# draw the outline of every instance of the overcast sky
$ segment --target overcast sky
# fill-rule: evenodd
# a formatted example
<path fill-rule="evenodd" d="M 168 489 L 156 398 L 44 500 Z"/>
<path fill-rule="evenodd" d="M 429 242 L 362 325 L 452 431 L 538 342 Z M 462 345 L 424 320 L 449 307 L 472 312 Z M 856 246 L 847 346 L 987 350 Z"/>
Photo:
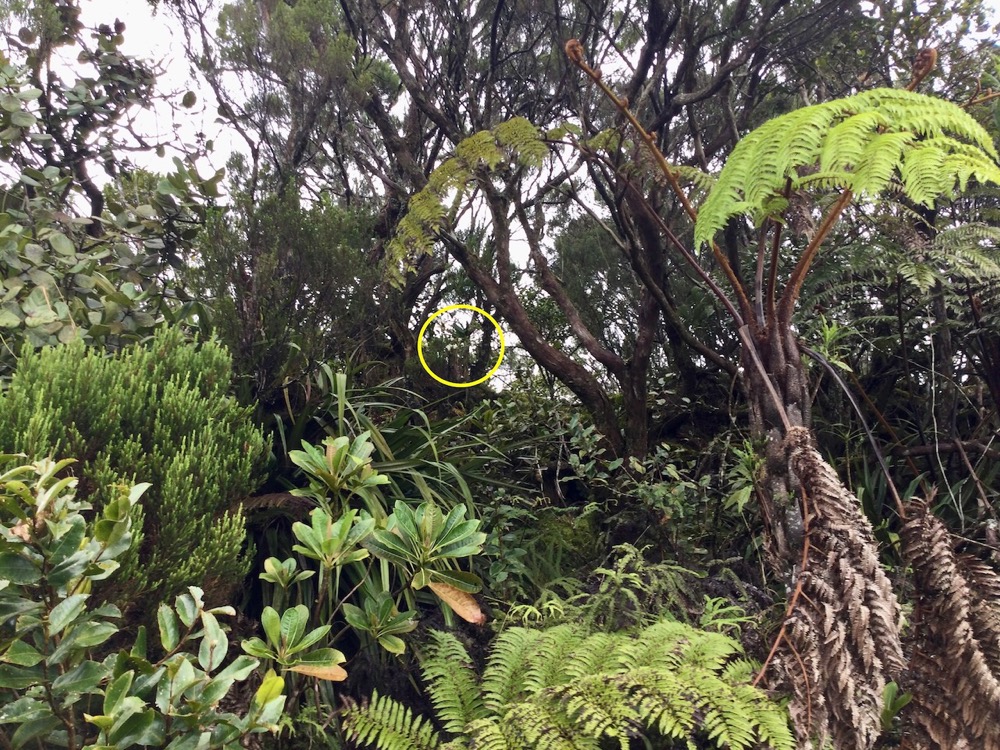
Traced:
<path fill-rule="evenodd" d="M 138 124 L 144 134 L 176 145 L 177 149 L 160 160 L 155 154 L 137 155 L 133 160 L 141 166 L 157 171 L 172 171 L 172 157 L 182 154 L 184 143 L 194 144 L 196 133 L 201 132 L 217 143 L 215 152 L 200 170 L 203 176 L 210 176 L 210 167 L 219 168 L 224 166 L 232 147 L 216 120 L 215 107 L 202 96 L 198 84 L 192 80 L 183 48 L 183 36 L 174 17 L 164 8 L 155 13 L 145 0 L 81 0 L 82 22 L 88 27 L 114 22 L 117 17 L 126 24 L 122 49 L 127 54 L 156 62 L 165 70 L 157 79 L 157 89 L 162 95 L 173 94 L 172 106 L 163 105 L 142 114 Z M 179 104 L 183 94 L 193 88 L 199 95 L 198 103 L 191 109 L 182 109 Z"/>

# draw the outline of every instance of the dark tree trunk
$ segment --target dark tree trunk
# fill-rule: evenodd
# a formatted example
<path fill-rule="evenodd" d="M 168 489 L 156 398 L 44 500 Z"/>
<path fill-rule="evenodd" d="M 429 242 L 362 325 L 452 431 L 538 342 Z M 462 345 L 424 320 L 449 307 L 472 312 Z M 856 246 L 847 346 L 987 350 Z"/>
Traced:
<path fill-rule="evenodd" d="M 773 569 L 788 581 L 800 558 L 803 541 L 803 520 L 797 496 L 797 482 L 789 469 L 789 463 L 783 447 L 783 437 L 789 427 L 810 427 L 811 419 L 808 385 L 799 347 L 793 332 L 778 324 L 752 335 L 757 352 L 751 352 L 744 343 L 742 356 L 744 390 L 749 404 L 749 419 L 752 435 L 766 439 L 765 458 L 765 475 L 760 494 L 761 509 L 766 528 L 767 553 Z M 766 382 L 761 367 L 768 377 Z"/>

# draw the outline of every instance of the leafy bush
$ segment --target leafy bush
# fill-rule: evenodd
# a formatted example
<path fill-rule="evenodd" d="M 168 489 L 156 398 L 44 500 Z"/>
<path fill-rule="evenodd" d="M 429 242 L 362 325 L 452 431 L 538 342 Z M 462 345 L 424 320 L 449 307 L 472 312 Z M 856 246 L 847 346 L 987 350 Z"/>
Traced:
<path fill-rule="evenodd" d="M 433 631 L 422 670 L 442 731 L 398 702 L 375 692 L 369 704 L 349 708 L 343 720 L 348 737 L 377 750 L 426 750 L 471 746 L 493 750 L 540 748 L 585 750 L 611 746 L 601 741 L 613 741 L 626 750 L 632 738 L 660 737 L 698 747 L 793 749 L 786 711 L 748 683 L 755 665 L 741 658 L 739 645 L 725 635 L 701 631 L 678 622 L 661 621 L 632 635 L 622 631 L 589 635 L 579 626 L 563 625 L 543 630 L 511 628 L 498 637 L 481 679 L 475 672 L 468 651 L 454 635 Z"/>
<path fill-rule="evenodd" d="M 215 598 L 246 575 L 250 558 L 242 551 L 245 535 L 243 515 L 237 504 L 259 485 L 269 448 L 260 431 L 250 423 L 247 412 L 226 395 L 230 379 L 230 359 L 222 347 L 210 342 L 197 346 L 186 343 L 178 330 L 163 330 L 146 346 L 126 349 L 110 358 L 79 343 L 24 354 L 6 392 L 0 398 L 0 450 L 21 450 L 34 459 L 49 455 L 75 455 L 82 461 L 75 469 L 82 497 L 100 509 L 114 499 L 107 489 L 121 482 L 130 483 L 138 476 L 152 484 L 134 513 L 137 531 L 115 588 L 119 601 L 133 601 L 137 596 L 166 597 L 184 591 L 188 585 L 201 585 Z"/>
<path fill-rule="evenodd" d="M 459 560 L 480 552 L 485 539 L 478 519 L 465 517 L 475 507 L 471 485 L 483 480 L 481 469 L 497 459 L 464 430 L 471 417 L 432 422 L 426 413 L 401 403 L 410 393 L 390 384 L 377 388 L 348 389 L 348 375 L 325 370 L 323 403 L 301 415 L 288 434 L 278 431 L 290 462 L 299 468 L 308 485 L 290 492 L 315 504 L 307 524 L 299 520 L 291 524 L 292 539 L 281 541 L 276 533 L 264 539 L 269 554 L 263 561 L 264 601 L 278 607 L 290 602 L 309 606 L 314 627 L 334 620 L 343 606 L 343 616 L 365 645 L 377 644 L 392 653 L 401 653 L 406 645 L 398 636 L 416 628 L 417 592 L 428 588 L 434 596 L 422 596 L 425 602 L 443 602 L 446 621 L 453 622 L 452 614 L 477 623 L 485 618 L 472 594 L 480 589 L 480 578 L 459 568 Z M 288 439 L 305 431 L 303 419 L 328 433 L 320 445 L 303 440 L 299 451 L 288 449 Z M 349 585 L 341 586 L 342 573 Z"/>
<path fill-rule="evenodd" d="M 112 604 L 90 605 L 92 584 L 122 572 L 117 559 L 131 547 L 132 508 L 150 485 L 114 485 L 100 515 L 86 520 L 89 503 L 76 499 L 77 478 L 58 477 L 71 462 L 45 459 L 35 464 L 15 467 L 0 475 L 0 697 L 0 743 L 3 747 L 46 746 L 116 750 L 142 745 L 178 749 L 238 748 L 244 735 L 273 729 L 283 709 L 283 679 L 272 674 L 266 676 L 243 717 L 220 710 L 220 703 L 236 683 L 244 680 L 258 667 L 258 661 L 241 655 L 224 667 L 230 642 L 217 617 L 234 614 L 231 607 L 206 608 L 197 586 L 178 596 L 174 608 L 160 603 L 157 617 L 163 656 L 155 661 L 148 654 L 144 627 L 130 649 L 100 657 L 99 652 L 119 630 L 120 611 Z"/>

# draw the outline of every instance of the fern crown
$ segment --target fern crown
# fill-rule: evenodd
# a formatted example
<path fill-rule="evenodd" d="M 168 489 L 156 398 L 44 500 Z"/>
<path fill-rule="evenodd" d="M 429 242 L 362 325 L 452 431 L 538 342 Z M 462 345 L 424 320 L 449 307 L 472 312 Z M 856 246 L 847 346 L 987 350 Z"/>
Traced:
<path fill-rule="evenodd" d="M 788 204 L 782 196 L 788 186 L 792 191 L 810 188 L 834 188 L 869 197 L 883 192 L 893 180 L 898 181 L 905 196 L 916 203 L 929 206 L 940 196 L 965 189 L 970 179 L 1000 184 L 997 152 L 986 130 L 965 111 L 950 102 L 904 90 L 880 88 L 841 99 L 803 108 L 770 120 L 743 138 L 735 147 L 699 213 L 695 229 L 695 244 L 707 243 L 734 215 L 750 214 L 757 223 L 781 213 Z"/>

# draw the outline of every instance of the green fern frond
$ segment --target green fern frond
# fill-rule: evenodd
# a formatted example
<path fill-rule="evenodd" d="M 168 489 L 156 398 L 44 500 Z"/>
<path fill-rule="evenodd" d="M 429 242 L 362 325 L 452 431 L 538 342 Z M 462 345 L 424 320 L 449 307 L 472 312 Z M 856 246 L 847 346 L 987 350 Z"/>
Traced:
<path fill-rule="evenodd" d="M 973 223 L 943 230 L 936 235 L 933 242 L 921 248 L 918 256 L 914 257 L 913 251 L 904 251 L 896 261 L 895 270 L 904 281 L 915 288 L 922 294 L 929 292 L 938 282 L 942 282 L 946 293 L 951 291 L 956 278 L 963 280 L 962 295 L 968 289 L 984 292 L 996 287 L 1000 281 L 1000 229 L 982 224 Z"/>
<path fill-rule="evenodd" d="M 721 673 L 722 679 L 731 684 L 750 682 L 754 677 L 760 666 L 759 664 L 748 659 L 735 659 L 726 664 Z"/>
<path fill-rule="evenodd" d="M 648 666 L 663 669 L 674 669 L 687 665 L 709 670 L 719 669 L 730 658 L 739 652 L 739 646 L 724 634 L 698 630 L 683 623 L 671 621 L 660 621 L 642 631 L 638 637 L 620 642 L 611 655 L 609 661 L 615 668 L 625 671 Z"/>
<path fill-rule="evenodd" d="M 679 178 L 682 184 L 686 183 L 692 185 L 696 188 L 708 192 L 713 188 L 716 182 L 716 177 L 696 167 L 685 165 L 675 165 L 670 168 Z"/>
<path fill-rule="evenodd" d="M 601 738 L 605 737 L 618 740 L 622 750 L 627 750 L 629 733 L 626 728 L 642 725 L 643 714 L 631 700 L 623 700 L 622 686 L 616 676 L 602 675 L 588 677 L 558 689 L 555 693 L 563 702 L 565 711 L 587 736 Z"/>
<path fill-rule="evenodd" d="M 439 750 L 440 740 L 430 721 L 416 715 L 407 707 L 388 697 L 380 696 L 376 690 L 372 695 L 370 703 L 366 707 L 352 706 L 343 714 L 343 725 L 348 738 L 362 745 L 369 746 L 382 750 Z"/>
<path fill-rule="evenodd" d="M 1000 183 L 1000 167 L 996 165 L 997 152 L 988 133 L 966 111 L 948 102 L 905 90 L 877 89 L 846 98 L 807 107 L 770 120 L 738 142 L 700 211 L 695 229 L 696 244 L 707 243 L 733 216 L 747 213 L 759 224 L 779 207 L 772 199 L 789 187 L 794 190 L 810 187 L 849 189 L 856 195 L 877 195 L 899 180 L 905 196 L 928 207 L 939 197 L 967 187 L 970 181 Z"/>
<path fill-rule="evenodd" d="M 832 128 L 823 143 L 819 158 L 820 170 L 826 172 L 841 172 L 860 163 L 864 152 L 867 135 L 874 130 L 878 130 L 888 125 L 885 115 L 874 109 L 846 119 Z"/>
<path fill-rule="evenodd" d="M 576 646 L 573 652 L 568 656 L 562 669 L 567 681 L 571 682 L 608 669 L 608 657 L 612 652 L 615 645 L 620 639 L 610 633 L 597 633 L 590 636 Z"/>
<path fill-rule="evenodd" d="M 786 711 L 749 684 L 755 666 L 741 657 L 739 644 L 724 634 L 704 631 L 677 621 L 661 621 L 634 634 L 624 631 L 587 635 L 580 626 L 562 625 L 542 631 L 511 627 L 496 639 L 483 677 L 481 701 L 472 695 L 477 685 L 468 666 L 468 653 L 453 635 L 435 633 L 424 668 L 439 719 L 454 738 L 443 747 L 428 725 L 391 700 L 375 695 L 369 707 L 349 709 L 344 720 L 349 737 L 382 750 L 394 750 L 398 747 L 491 750 L 594 750 L 615 745 L 626 750 L 637 736 L 662 737 L 687 746 L 739 750 L 793 750 L 794 744 Z M 447 672 L 449 667 L 462 675 L 457 680 Z"/>
<path fill-rule="evenodd" d="M 519 628 L 510 628 L 500 635 L 495 641 L 483 675 L 482 685 L 485 705 L 492 711 L 499 712 L 513 701 L 521 692 L 521 681 L 532 662 L 532 650 L 537 640 L 542 637 L 542 632 Z"/>
<path fill-rule="evenodd" d="M 506 149 L 509 153 L 512 161 L 532 167 L 540 167 L 549 152 L 549 146 L 542 138 L 539 130 L 526 119 L 522 117 L 515 117 L 500 124 L 493 129 L 493 135 L 497 144 Z"/>
<path fill-rule="evenodd" d="M 451 213 L 444 202 L 454 195 L 460 197 L 482 170 L 492 172 L 507 164 L 531 167 L 539 167 L 549 152 L 549 146 L 540 131 L 525 118 L 515 117 L 490 130 L 480 131 L 463 140 L 456 146 L 454 154 L 432 172 L 425 187 L 410 199 L 406 213 L 400 221 L 395 235 L 388 245 L 390 271 L 396 281 L 413 266 L 407 259 L 415 255 L 431 253 L 437 234 L 447 222 Z M 458 199 L 451 202 L 457 206 Z"/>
<path fill-rule="evenodd" d="M 444 730 L 453 734 L 460 734 L 470 722 L 487 717 L 488 713 L 483 703 L 482 694 L 468 652 L 453 634 L 432 630 L 430 635 L 432 642 L 421 668 L 437 716 Z"/>
<path fill-rule="evenodd" d="M 471 722 L 466 728 L 466 732 L 477 750 L 515 750 L 508 742 L 503 730 L 501 724 L 496 717 L 492 717 Z"/>
<path fill-rule="evenodd" d="M 572 626 L 566 624 L 544 630 L 541 636 L 534 641 L 531 652 L 532 658 L 522 679 L 522 688 L 529 696 L 564 681 L 566 661 L 580 643 L 581 634 Z"/>
<path fill-rule="evenodd" d="M 563 710 L 553 710 L 553 706 L 546 701 L 533 700 L 513 704 L 503 715 L 502 726 L 511 747 L 538 750 L 599 750 L 599 744 L 596 738 L 586 736 L 580 732 L 580 727 Z"/>

